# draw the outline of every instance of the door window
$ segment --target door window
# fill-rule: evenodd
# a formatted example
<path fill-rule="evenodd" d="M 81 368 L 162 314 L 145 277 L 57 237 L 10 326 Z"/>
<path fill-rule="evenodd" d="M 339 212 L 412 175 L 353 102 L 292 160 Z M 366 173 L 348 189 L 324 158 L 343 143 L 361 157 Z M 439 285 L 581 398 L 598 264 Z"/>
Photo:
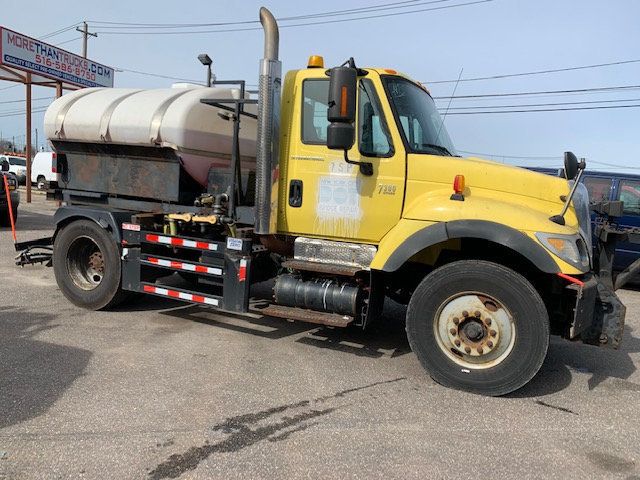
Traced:
<path fill-rule="evenodd" d="M 624 202 L 624 214 L 640 215 L 640 181 L 621 180 L 619 189 L 620 195 L 620 200 Z"/>
<path fill-rule="evenodd" d="M 311 79 L 303 81 L 302 130 L 302 142 L 306 144 L 325 145 L 327 140 L 327 127 L 329 123 L 327 119 L 329 80 L 317 79 Z"/>
<path fill-rule="evenodd" d="M 612 184 L 611 179 L 606 178 L 590 177 L 586 177 L 584 182 L 589 194 L 589 199 L 591 203 L 609 200 L 610 198 L 611 188 Z"/>
<path fill-rule="evenodd" d="M 388 128 L 382 112 L 382 109 L 373 84 L 370 80 L 365 79 L 360 81 L 359 92 L 358 122 L 359 142 L 359 150 L 362 155 L 373 157 L 388 157 L 393 155 L 393 149 Z"/>

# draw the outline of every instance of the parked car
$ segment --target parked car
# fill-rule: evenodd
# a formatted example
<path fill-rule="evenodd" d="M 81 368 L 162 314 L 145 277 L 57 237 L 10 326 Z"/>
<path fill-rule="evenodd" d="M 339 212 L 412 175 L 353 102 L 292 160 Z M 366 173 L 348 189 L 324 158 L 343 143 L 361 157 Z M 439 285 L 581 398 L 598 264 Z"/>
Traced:
<path fill-rule="evenodd" d="M 8 155 L 0 155 L 0 161 L 7 161 L 10 166 L 9 171 L 14 174 L 17 178 L 19 184 L 26 184 L 26 158 L 16 156 Z"/>
<path fill-rule="evenodd" d="M 18 213 L 18 209 L 20 198 L 18 190 L 17 192 L 18 181 L 15 175 L 9 171 L 10 165 L 8 161 L 0 158 L 0 226 L 6 226 L 10 225 L 9 206 L 5 189 L 3 176 L 6 176 L 10 192 L 10 198 L 14 219 L 14 221 L 17 221 Z"/>
<path fill-rule="evenodd" d="M 582 180 L 588 191 L 591 203 L 607 200 L 622 200 L 624 204 L 624 215 L 617 221 L 621 227 L 633 227 L 640 228 L 640 175 L 621 173 L 605 172 L 585 170 Z M 623 270 L 640 257 L 640 245 L 623 242 L 619 242 L 614 259 L 614 270 L 619 271 Z M 537 167 L 526 167 L 532 170 L 555 176 L 563 176 L 563 169 Z M 638 275 L 635 280 L 640 280 Z"/>
<path fill-rule="evenodd" d="M 621 227 L 640 227 L 640 175 L 604 172 L 591 172 L 585 171 L 584 183 L 588 190 L 591 201 L 612 200 L 620 200 L 624 202 L 624 213 L 618 222 Z M 623 270 L 640 257 L 640 245 L 636 245 L 626 242 L 620 242 L 617 247 L 614 262 L 614 269 L 619 271 Z"/>
<path fill-rule="evenodd" d="M 31 183 L 36 184 L 39 189 L 45 189 L 49 187 L 56 187 L 59 179 L 59 175 L 57 172 L 57 160 L 55 152 L 38 152 L 33 160 L 31 168 Z"/>

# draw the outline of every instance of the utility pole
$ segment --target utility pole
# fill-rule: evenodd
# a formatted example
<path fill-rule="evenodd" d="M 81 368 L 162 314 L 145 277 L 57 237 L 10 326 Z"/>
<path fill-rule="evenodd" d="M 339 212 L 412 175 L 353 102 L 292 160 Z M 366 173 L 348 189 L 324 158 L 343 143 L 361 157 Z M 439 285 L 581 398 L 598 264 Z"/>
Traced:
<path fill-rule="evenodd" d="M 98 37 L 97 33 L 92 33 L 88 31 L 88 25 L 86 21 L 84 21 L 83 24 L 83 28 L 76 27 L 76 30 L 82 33 L 83 35 L 83 49 L 82 54 L 84 58 L 87 58 L 87 50 L 88 36 Z"/>

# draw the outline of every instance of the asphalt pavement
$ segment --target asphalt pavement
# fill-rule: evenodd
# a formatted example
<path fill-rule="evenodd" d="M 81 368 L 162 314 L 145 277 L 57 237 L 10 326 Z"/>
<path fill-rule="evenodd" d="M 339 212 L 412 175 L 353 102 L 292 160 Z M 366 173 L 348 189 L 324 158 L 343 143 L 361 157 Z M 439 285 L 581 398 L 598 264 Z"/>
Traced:
<path fill-rule="evenodd" d="M 640 479 L 640 291 L 626 290 L 620 294 L 627 307 L 627 327 L 620 351 L 606 351 L 553 338 L 547 360 L 530 385 L 504 398 L 487 398 L 447 389 L 432 382 L 409 349 L 404 331 L 402 306 L 389 304 L 382 322 L 371 332 L 327 328 L 275 319 L 225 316 L 206 309 L 144 296 L 112 312 L 90 312 L 72 306 L 58 291 L 52 269 L 44 266 L 16 267 L 10 231 L 0 228 L 0 479 L 328 478 L 531 479 Z M 55 206 L 36 194 L 32 204 L 20 203 L 19 241 L 52 234 Z"/>

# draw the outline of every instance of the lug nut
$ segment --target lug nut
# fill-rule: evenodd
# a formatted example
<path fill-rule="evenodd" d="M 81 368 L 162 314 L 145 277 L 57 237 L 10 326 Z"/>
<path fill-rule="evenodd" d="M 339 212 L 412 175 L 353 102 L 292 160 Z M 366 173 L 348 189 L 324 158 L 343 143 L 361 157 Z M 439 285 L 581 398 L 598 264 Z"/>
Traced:
<path fill-rule="evenodd" d="M 462 342 L 458 339 L 457 338 L 454 342 L 457 347 L 460 347 L 461 343 Z"/>
<path fill-rule="evenodd" d="M 494 345 L 492 341 L 488 341 L 487 344 L 487 345 L 489 348 L 493 348 L 493 344 Z"/>
<path fill-rule="evenodd" d="M 459 323 L 459 319 L 456 317 L 453 318 L 453 323 L 456 325 L 460 324 Z"/>
<path fill-rule="evenodd" d="M 482 347 L 478 346 L 480 347 L 477 347 L 477 352 L 480 354 L 484 353 L 483 352 L 483 351 Z"/>
<path fill-rule="evenodd" d="M 491 325 L 492 321 L 491 318 L 487 318 L 485 321 L 485 322 L 487 326 Z"/>
<path fill-rule="evenodd" d="M 465 351 L 468 355 L 471 351 L 471 348 L 467 346 L 466 348 L 465 346 Z"/>
<path fill-rule="evenodd" d="M 470 316 L 469 315 L 467 311 L 463 311 L 462 314 L 462 316 L 466 318 L 466 317 Z"/>
<path fill-rule="evenodd" d="M 494 337 L 498 334 L 497 333 L 496 330 L 491 329 L 490 331 L 490 335 Z"/>
<path fill-rule="evenodd" d="M 479 311 L 475 311 L 474 315 L 476 316 L 474 317 L 480 318 L 481 316 L 481 312 Z"/>
<path fill-rule="evenodd" d="M 451 335 L 456 335 L 457 331 L 455 328 L 451 328 L 450 331 Z"/>

